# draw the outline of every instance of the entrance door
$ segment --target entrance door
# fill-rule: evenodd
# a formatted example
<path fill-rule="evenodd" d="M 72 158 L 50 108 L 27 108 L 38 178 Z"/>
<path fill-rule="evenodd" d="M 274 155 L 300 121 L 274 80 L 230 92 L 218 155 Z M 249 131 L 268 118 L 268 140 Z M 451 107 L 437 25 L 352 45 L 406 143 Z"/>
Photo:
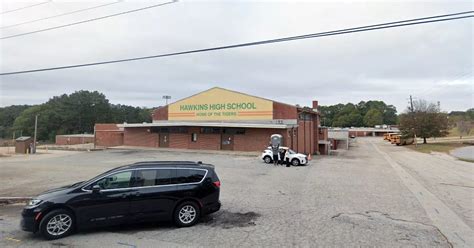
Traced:
<path fill-rule="evenodd" d="M 222 134 L 221 139 L 221 149 L 224 150 L 233 150 L 234 139 L 234 135 L 230 134 Z"/>
<path fill-rule="evenodd" d="M 160 133 L 159 136 L 159 147 L 169 147 L 169 133 Z"/>

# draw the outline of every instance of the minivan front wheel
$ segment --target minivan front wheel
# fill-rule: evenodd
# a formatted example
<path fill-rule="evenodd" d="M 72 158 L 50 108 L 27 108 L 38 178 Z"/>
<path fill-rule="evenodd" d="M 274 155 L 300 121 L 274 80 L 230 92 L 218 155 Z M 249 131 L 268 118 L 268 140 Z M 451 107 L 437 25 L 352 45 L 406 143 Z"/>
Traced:
<path fill-rule="evenodd" d="M 190 202 L 185 202 L 179 205 L 176 210 L 174 216 L 174 220 L 177 226 L 182 227 L 186 227 L 194 225 L 199 219 L 200 215 L 200 211 L 198 205 L 193 202 L 188 201 Z"/>
<path fill-rule="evenodd" d="M 74 219 L 72 214 L 68 211 L 64 209 L 58 209 L 52 211 L 44 216 L 40 223 L 39 227 L 39 231 L 42 236 L 46 239 L 50 240 L 62 238 L 69 235 L 72 231 L 74 226 Z"/>

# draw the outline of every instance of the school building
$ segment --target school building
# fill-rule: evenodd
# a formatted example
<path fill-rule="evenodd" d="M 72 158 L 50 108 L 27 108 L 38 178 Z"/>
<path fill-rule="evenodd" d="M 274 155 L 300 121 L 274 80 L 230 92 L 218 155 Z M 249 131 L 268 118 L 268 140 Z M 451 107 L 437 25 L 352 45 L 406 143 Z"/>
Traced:
<path fill-rule="evenodd" d="M 281 134 L 283 138 L 283 146 L 287 146 L 298 152 L 308 154 L 316 154 L 320 149 L 324 152 L 326 148 L 320 145 L 319 114 L 317 110 L 318 102 L 313 100 L 311 107 L 303 107 L 283 103 L 226 89 L 215 87 L 154 110 L 151 123 L 95 124 L 95 145 L 100 146 L 134 146 L 191 149 L 220 150 L 249 151 L 263 151 L 269 144 L 271 134 Z"/>

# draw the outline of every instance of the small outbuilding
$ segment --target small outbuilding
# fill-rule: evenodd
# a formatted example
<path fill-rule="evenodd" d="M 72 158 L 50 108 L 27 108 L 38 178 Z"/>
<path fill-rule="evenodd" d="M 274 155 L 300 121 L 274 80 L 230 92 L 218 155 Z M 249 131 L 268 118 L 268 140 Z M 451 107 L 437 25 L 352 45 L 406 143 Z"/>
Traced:
<path fill-rule="evenodd" d="M 15 153 L 25 154 L 27 153 L 31 153 L 32 150 L 33 140 L 34 139 L 29 136 L 21 136 L 15 140 Z"/>

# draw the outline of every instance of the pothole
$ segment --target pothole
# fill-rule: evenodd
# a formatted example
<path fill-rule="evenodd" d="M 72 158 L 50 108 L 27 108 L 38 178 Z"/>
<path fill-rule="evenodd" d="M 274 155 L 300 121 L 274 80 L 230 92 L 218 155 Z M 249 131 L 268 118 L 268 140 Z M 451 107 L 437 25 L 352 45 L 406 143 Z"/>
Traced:
<path fill-rule="evenodd" d="M 240 227 L 255 226 L 255 220 L 261 215 L 254 212 L 236 213 L 224 210 L 222 210 L 214 214 L 206 216 L 201 219 L 202 224 L 214 227 L 220 227 L 224 229 L 228 229 L 236 227 Z"/>

